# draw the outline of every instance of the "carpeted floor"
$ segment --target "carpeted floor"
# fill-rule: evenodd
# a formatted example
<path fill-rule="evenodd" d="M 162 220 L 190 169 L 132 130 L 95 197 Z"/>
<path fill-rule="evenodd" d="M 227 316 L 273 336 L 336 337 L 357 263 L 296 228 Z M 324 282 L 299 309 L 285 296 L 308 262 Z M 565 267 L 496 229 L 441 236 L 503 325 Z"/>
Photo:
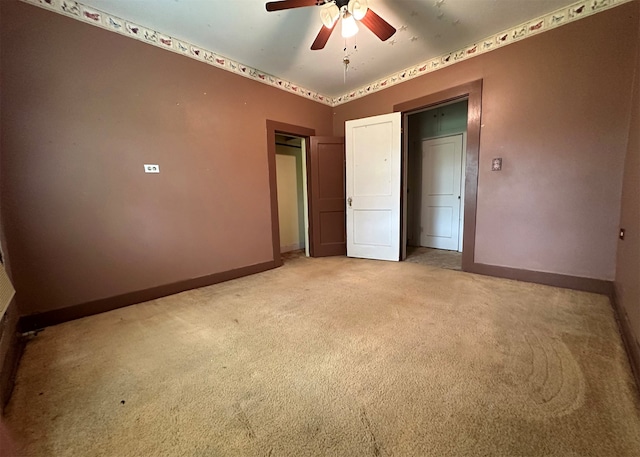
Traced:
<path fill-rule="evenodd" d="M 7 414 L 22 456 L 564 456 L 640 456 L 640 403 L 610 305 L 604 296 L 486 277 L 414 264 L 359 260 L 342 257 L 318 259 L 299 257 L 288 260 L 282 268 L 48 328 L 28 343 Z"/>
<path fill-rule="evenodd" d="M 408 246 L 406 261 L 434 267 L 456 270 L 461 270 L 462 260 L 462 254 L 461 252 L 413 246 Z"/>

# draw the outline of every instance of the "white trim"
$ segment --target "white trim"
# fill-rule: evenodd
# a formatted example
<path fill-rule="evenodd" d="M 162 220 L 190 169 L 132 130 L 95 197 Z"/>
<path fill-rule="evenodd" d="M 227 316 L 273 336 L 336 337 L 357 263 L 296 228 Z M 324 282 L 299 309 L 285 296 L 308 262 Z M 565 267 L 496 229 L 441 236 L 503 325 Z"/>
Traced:
<path fill-rule="evenodd" d="M 463 252 L 464 226 L 465 193 L 466 189 L 466 170 L 467 148 L 467 129 L 462 134 L 462 152 L 461 187 L 460 191 L 461 193 L 461 197 L 459 229 L 459 241 L 458 252 Z"/>
<path fill-rule="evenodd" d="M 308 187 L 307 176 L 307 163 L 306 138 L 300 137 L 301 147 L 300 151 L 302 160 L 302 184 L 303 200 L 304 222 L 304 247 L 306 256 L 310 258 L 309 220 Z"/>

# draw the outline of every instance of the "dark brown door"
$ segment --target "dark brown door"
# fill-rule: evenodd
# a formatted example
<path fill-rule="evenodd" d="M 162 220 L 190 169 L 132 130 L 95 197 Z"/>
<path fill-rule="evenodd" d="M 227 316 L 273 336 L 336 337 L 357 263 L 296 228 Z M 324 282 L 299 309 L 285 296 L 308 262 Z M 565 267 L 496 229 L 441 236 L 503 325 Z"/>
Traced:
<path fill-rule="evenodd" d="M 314 257 L 341 255 L 346 255 L 345 180 L 345 150 L 343 137 L 322 137 L 310 136 L 309 168 L 308 172 L 309 180 L 309 209 L 311 233 L 310 238 L 310 254 Z"/>

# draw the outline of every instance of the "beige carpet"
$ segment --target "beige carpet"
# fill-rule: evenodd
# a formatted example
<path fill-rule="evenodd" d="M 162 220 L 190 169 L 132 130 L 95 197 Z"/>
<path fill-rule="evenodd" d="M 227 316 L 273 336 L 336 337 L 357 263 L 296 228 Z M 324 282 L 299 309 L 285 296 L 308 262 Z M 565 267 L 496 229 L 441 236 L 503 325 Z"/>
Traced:
<path fill-rule="evenodd" d="M 461 270 L 462 260 L 462 253 L 456 251 L 452 251 L 422 247 L 408 246 L 406 261 L 434 267 L 456 270 Z"/>
<path fill-rule="evenodd" d="M 28 344 L 7 413 L 22 456 L 599 456 L 640 456 L 640 403 L 608 300 L 603 296 L 480 276 L 412 264 L 336 258 L 312 259 L 297 257 L 276 270 L 48 328 Z"/>

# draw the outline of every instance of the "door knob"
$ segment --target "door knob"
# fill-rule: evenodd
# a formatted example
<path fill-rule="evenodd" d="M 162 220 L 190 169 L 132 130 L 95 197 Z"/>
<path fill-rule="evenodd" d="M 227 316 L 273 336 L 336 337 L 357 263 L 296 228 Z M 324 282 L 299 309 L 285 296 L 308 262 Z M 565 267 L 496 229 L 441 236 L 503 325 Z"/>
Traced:
<path fill-rule="evenodd" d="M 347 201 L 350 208 L 352 205 L 352 198 L 350 197 L 348 197 Z"/>

